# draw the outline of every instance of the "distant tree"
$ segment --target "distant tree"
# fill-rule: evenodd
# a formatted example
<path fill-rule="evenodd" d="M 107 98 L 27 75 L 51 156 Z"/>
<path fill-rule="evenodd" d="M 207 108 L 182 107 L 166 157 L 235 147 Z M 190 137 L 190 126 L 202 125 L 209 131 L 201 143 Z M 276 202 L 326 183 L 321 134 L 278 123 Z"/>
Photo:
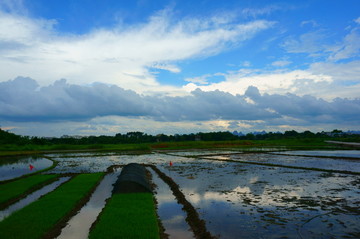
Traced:
<path fill-rule="evenodd" d="M 284 136 L 287 138 L 293 138 L 297 137 L 299 133 L 297 131 L 293 130 L 289 131 L 285 131 Z"/>

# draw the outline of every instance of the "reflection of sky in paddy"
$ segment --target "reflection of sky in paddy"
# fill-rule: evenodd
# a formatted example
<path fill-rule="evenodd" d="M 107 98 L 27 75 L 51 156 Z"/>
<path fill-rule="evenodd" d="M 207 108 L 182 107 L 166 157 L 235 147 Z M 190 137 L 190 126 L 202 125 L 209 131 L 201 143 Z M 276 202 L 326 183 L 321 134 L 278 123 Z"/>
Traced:
<path fill-rule="evenodd" d="M 360 172 L 360 161 L 348 159 L 319 158 L 315 157 L 310 157 L 292 156 L 284 155 L 262 154 L 236 154 L 238 155 L 222 156 L 218 156 L 204 157 L 210 159 L 215 159 L 224 160 L 229 159 L 233 160 L 254 162 L 265 163 L 270 163 L 291 166 L 314 168 L 337 170 L 349 171 L 356 172 Z"/>
<path fill-rule="evenodd" d="M 360 158 L 360 150 L 339 150 L 327 151 L 321 150 L 318 150 L 314 151 L 289 151 L 275 152 L 273 153 L 282 154 L 298 155 L 315 156 L 326 156 L 341 157 Z"/>
<path fill-rule="evenodd" d="M 329 231 L 326 238 L 336 235 L 345 235 L 349 232 L 355 232 L 360 233 L 360 229 L 355 226 L 360 224 L 358 203 L 360 192 L 359 186 L 360 182 L 360 177 L 351 175 L 335 174 L 275 167 L 268 167 L 218 162 L 204 163 L 186 163 L 171 167 L 167 166 L 161 167 L 163 171 L 169 174 L 180 186 L 187 198 L 199 211 L 201 218 L 205 220 L 209 231 L 215 235 L 221 234 L 221 238 L 278 238 L 283 236 L 294 237 L 300 229 L 303 235 L 310 235 L 310 238 L 319 238 L 315 228 L 312 223 L 324 228 L 332 225 L 333 230 Z M 303 224 L 312 217 L 325 213 L 331 213 L 327 215 L 332 221 L 316 220 Z M 342 223 L 346 223 L 347 231 L 341 230 Z M 337 226 L 333 225 L 335 220 Z"/>
<path fill-rule="evenodd" d="M 185 162 L 194 161 L 192 159 L 176 156 L 161 154 L 153 153 L 155 154 L 131 155 L 112 155 L 108 156 L 104 155 L 91 157 L 53 157 L 54 160 L 59 161 L 59 164 L 52 170 L 48 173 L 75 173 L 98 172 L 104 172 L 109 166 L 116 165 L 125 165 L 131 163 L 157 164 L 162 164 L 167 165 L 171 161 L 175 164 L 178 162 Z"/>
<path fill-rule="evenodd" d="M 198 150 L 194 151 L 178 151 L 170 152 L 172 151 L 165 152 L 170 155 L 181 156 L 193 156 L 210 155 L 229 154 L 236 153 L 240 153 L 236 151 L 235 151 L 215 150 L 217 151 L 203 150 Z"/>
<path fill-rule="evenodd" d="M 186 213 L 182 209 L 182 205 L 178 204 L 169 186 L 161 180 L 155 172 L 150 168 L 148 168 L 152 175 L 152 180 L 157 186 L 155 190 L 155 196 L 158 204 L 157 207 L 158 207 L 157 212 L 160 218 L 165 229 L 165 233 L 169 234 L 169 238 L 176 239 L 181 239 L 194 238 L 189 226 L 185 221 Z"/>
<path fill-rule="evenodd" d="M 69 221 L 66 226 L 62 229 L 61 234 L 56 239 L 70 239 L 74 238 L 79 239 L 84 239 L 88 238 L 89 231 L 91 226 L 94 222 L 105 205 L 106 201 L 112 194 L 113 185 L 116 181 L 120 173 L 120 170 L 115 171 L 117 172 L 107 174 L 103 179 L 91 196 L 89 200 L 85 206 L 73 217 Z"/>
<path fill-rule="evenodd" d="M 21 157 L 17 158 L 11 157 L 13 158 L 1 158 L 0 161 L 0 181 L 5 180 L 11 179 L 15 178 L 47 168 L 51 166 L 54 163 L 50 160 L 45 158 L 27 157 Z M 29 166 L 30 164 L 35 167 L 31 171 Z"/>

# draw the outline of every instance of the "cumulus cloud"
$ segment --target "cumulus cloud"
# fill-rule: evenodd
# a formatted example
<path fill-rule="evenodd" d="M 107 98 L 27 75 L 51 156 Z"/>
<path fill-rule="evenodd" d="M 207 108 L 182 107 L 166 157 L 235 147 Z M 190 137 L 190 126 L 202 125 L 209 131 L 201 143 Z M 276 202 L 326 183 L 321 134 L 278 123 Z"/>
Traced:
<path fill-rule="evenodd" d="M 1 66 L 0 73 L 4 79 L 12 79 L 19 75 L 26 75 L 37 79 L 42 86 L 59 79 L 66 78 L 77 84 L 85 84 L 99 81 L 104 83 L 115 84 L 127 89 L 131 89 L 141 92 L 161 87 L 154 76 L 150 71 L 152 67 L 177 73 L 181 71 L 175 62 L 196 57 L 202 57 L 217 54 L 227 48 L 251 38 L 257 33 L 273 26 L 273 22 L 262 20 L 251 21 L 240 23 L 226 17 L 190 18 L 173 20 L 171 10 L 166 9 L 151 16 L 147 22 L 129 26 L 120 24 L 112 28 L 98 28 L 81 35 L 59 33 L 56 29 L 56 20 L 36 19 L 0 11 L 0 62 Z"/>
<path fill-rule="evenodd" d="M 198 88 L 199 88 L 205 91 L 213 91 L 217 89 L 221 91 L 228 92 L 234 95 L 239 94 L 243 94 L 249 86 L 254 86 L 263 92 L 284 94 L 288 92 L 296 94 L 316 94 L 319 88 L 329 84 L 333 81 L 331 76 L 321 73 L 315 74 L 310 71 L 304 70 L 297 70 L 291 71 L 287 70 L 262 73 L 258 70 L 250 69 L 240 69 L 240 70 L 226 73 L 222 75 L 227 79 L 218 83 L 214 83 L 207 85 L 200 85 L 193 82 L 184 86 L 184 89 L 190 92 Z"/>
<path fill-rule="evenodd" d="M 0 119 L 10 121 L 45 122 L 68 121 L 85 121 L 93 118 L 110 116 L 131 117 L 141 119 L 149 119 L 161 122 L 217 121 L 243 121 L 252 122 L 265 121 L 269 124 L 283 124 L 285 119 L 291 118 L 306 124 L 322 123 L 357 124 L 360 116 L 360 99 L 352 99 L 338 98 L 332 101 L 328 101 L 308 95 L 300 96 L 293 94 L 282 95 L 278 94 L 261 94 L 258 88 L 254 86 L 249 86 L 245 93 L 235 95 L 217 90 L 207 92 L 197 89 L 187 96 L 165 97 L 140 95 L 130 90 L 125 90 L 117 86 L 97 83 L 89 86 L 84 86 L 69 84 L 64 80 L 57 81 L 53 84 L 45 87 L 40 87 L 34 79 L 19 77 L 14 80 L 0 83 Z M 251 104 L 246 98 L 251 99 Z"/>

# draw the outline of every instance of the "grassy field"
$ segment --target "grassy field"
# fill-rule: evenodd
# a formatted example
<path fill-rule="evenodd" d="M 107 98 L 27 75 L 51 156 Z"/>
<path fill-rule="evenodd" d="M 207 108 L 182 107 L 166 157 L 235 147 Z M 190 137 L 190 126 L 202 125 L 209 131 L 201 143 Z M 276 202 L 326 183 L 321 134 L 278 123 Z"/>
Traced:
<path fill-rule="evenodd" d="M 76 145 L 62 144 L 60 145 L 22 145 L 24 146 L 16 145 L 0 145 L 0 156 L 15 156 L 28 155 L 48 153 L 67 151 L 96 151 L 94 152 L 103 151 L 143 151 L 150 150 L 149 144 L 105 144 L 83 145 Z"/>
<path fill-rule="evenodd" d="M 6 202 L 12 201 L 39 188 L 39 187 L 43 186 L 52 182 L 58 178 L 58 175 L 35 175 L 28 177 L 24 178 L 11 182 L 3 184 L 0 184 L 0 209 L 4 209 L 9 203 Z"/>
<path fill-rule="evenodd" d="M 13 214 L 0 222 L 0 238 L 13 239 L 21 239 L 25 238 L 29 239 L 42 238 L 58 223 L 69 214 L 94 187 L 102 177 L 103 173 L 97 173 L 95 174 L 86 174 L 78 175 L 70 181 L 62 185 L 54 191 L 46 195 L 33 203 L 18 211 L 13 213 Z"/>
<path fill-rule="evenodd" d="M 102 238 L 121 238 L 134 239 L 143 238 L 152 239 L 159 238 L 159 232 L 157 219 L 153 196 L 151 193 L 130 193 L 126 194 L 114 194 L 107 204 L 96 224 L 95 228 L 90 232 L 89 237 L 91 239 Z"/>

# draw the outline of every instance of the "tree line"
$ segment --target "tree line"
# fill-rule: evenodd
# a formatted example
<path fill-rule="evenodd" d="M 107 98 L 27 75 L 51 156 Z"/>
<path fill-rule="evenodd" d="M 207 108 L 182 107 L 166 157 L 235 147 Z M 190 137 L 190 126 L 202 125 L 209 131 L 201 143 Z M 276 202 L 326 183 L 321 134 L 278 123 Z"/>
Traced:
<path fill-rule="evenodd" d="M 9 144 L 24 145 L 28 144 L 43 145 L 65 144 L 78 145 L 103 144 L 121 144 L 144 143 L 167 142 L 198 141 L 222 141 L 245 140 L 276 140 L 283 139 L 322 138 L 324 139 L 337 137 L 346 138 L 360 138 L 359 134 L 355 135 L 348 132 L 343 132 L 340 130 L 334 130 L 331 132 L 322 132 L 314 133 L 310 131 L 298 132 L 294 130 L 283 132 L 285 133 L 277 132 L 257 132 L 245 134 L 239 133 L 235 131 L 233 132 L 226 131 L 216 132 L 183 134 L 167 135 L 165 134 L 151 135 L 141 132 L 136 131 L 123 134 L 119 133 L 114 136 L 108 136 L 104 135 L 98 136 L 78 136 L 46 137 L 36 137 L 22 136 L 0 129 L 0 144 Z"/>

